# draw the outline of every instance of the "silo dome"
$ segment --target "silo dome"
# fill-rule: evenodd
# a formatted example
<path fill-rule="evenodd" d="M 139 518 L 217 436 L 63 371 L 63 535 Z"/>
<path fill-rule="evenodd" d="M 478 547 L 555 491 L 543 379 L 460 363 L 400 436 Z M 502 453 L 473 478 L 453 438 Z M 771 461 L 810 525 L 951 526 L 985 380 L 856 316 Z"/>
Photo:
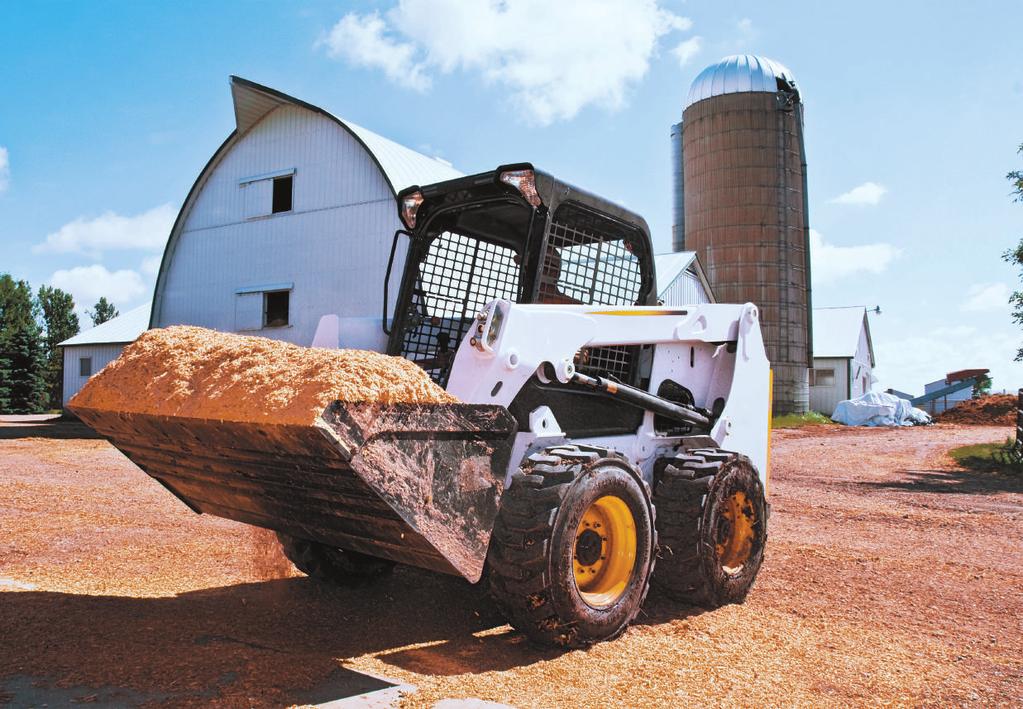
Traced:
<path fill-rule="evenodd" d="M 780 90 L 799 92 L 792 72 L 779 62 L 763 57 L 752 55 L 731 55 L 705 68 L 694 80 L 691 86 L 683 109 L 699 101 L 715 96 L 732 93 L 759 92 L 775 93 Z"/>

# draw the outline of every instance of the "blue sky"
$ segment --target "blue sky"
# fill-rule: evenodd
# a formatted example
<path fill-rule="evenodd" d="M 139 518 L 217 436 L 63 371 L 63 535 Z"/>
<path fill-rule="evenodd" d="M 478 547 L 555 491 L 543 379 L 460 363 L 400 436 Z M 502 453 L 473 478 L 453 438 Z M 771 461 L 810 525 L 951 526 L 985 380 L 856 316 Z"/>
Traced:
<path fill-rule="evenodd" d="M 227 77 L 232 73 L 281 89 L 470 172 L 525 159 L 644 214 L 660 250 L 670 249 L 671 192 L 668 133 L 692 80 L 702 67 L 731 53 L 758 53 L 780 61 L 794 71 L 806 102 L 811 224 L 816 233 L 814 304 L 882 306 L 883 315 L 871 317 L 880 384 L 914 392 L 952 368 L 991 367 L 997 389 L 1023 386 L 1023 366 L 1010 361 L 1023 335 L 1010 321 L 1005 301 L 1018 276 L 998 255 L 1023 235 L 1023 205 L 1012 204 L 1004 174 L 1023 165 L 1023 65 L 1017 59 L 1023 4 L 1016 2 L 719 3 L 624 0 L 501 3 L 409 0 L 398 2 L 228 3 L 8 2 L 0 15 L 0 272 L 70 288 L 84 309 L 104 292 L 124 310 L 147 299 L 166 230 L 200 169 L 234 126 Z"/>

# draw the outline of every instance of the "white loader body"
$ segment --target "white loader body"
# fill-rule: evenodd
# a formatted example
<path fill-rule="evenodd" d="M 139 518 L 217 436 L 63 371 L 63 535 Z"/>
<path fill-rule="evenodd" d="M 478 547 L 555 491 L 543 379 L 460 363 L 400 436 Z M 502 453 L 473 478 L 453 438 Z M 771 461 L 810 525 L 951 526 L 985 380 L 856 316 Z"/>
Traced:
<path fill-rule="evenodd" d="M 613 307 L 574 305 L 523 305 L 501 300 L 489 304 L 457 350 L 447 390 L 465 402 L 509 406 L 526 383 L 547 362 L 561 384 L 570 382 L 577 353 L 587 348 L 630 345 L 652 346 L 642 365 L 649 392 L 654 394 L 665 380 L 671 380 L 692 392 L 696 408 L 720 411 L 713 417 L 709 435 L 715 446 L 747 456 L 753 462 L 765 486 L 768 467 L 768 435 L 770 420 L 770 370 L 762 339 L 756 305 L 702 304 L 685 307 Z M 517 433 L 509 466 L 508 479 L 528 452 L 564 441 L 606 446 L 619 451 L 642 470 L 645 480 L 652 482 L 654 460 L 675 451 L 683 436 L 661 434 L 655 426 L 655 414 L 648 410 L 635 434 L 600 438 L 568 439 L 550 409 L 542 405 L 530 413 L 530 430 Z"/>

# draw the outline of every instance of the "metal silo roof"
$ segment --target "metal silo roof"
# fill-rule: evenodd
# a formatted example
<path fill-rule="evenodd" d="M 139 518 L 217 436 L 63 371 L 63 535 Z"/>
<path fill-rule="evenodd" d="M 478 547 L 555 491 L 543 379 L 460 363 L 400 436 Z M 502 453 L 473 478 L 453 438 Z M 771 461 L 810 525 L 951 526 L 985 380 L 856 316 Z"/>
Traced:
<path fill-rule="evenodd" d="M 753 55 L 731 55 L 706 68 L 696 77 L 691 85 L 683 110 L 694 103 L 714 96 L 733 93 L 756 92 L 776 93 L 779 89 L 779 81 L 798 92 L 795 79 L 791 71 L 780 63 L 770 59 Z"/>

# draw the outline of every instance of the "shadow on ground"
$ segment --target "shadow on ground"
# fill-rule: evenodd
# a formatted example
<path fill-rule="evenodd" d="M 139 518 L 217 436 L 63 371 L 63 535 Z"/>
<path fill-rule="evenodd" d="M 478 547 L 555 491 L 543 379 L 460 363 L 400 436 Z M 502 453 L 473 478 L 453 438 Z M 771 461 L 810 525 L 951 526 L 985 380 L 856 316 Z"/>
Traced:
<path fill-rule="evenodd" d="M 73 439 L 99 439 L 103 437 L 77 419 L 56 418 L 42 421 L 6 421 L 0 422 L 0 440 L 9 440 L 25 438 L 44 438 L 68 440 Z"/>
<path fill-rule="evenodd" d="M 972 495 L 994 494 L 1002 492 L 1023 493 L 1023 476 L 1000 472 L 981 472 L 963 468 L 948 470 L 898 470 L 900 477 L 895 479 L 878 481 L 858 481 L 853 483 L 856 487 L 867 488 L 898 490 L 915 493 L 954 493 Z"/>
<path fill-rule="evenodd" d="M 558 656 L 560 651 L 532 647 L 524 637 L 508 628 L 481 588 L 457 579 L 401 567 L 388 579 L 367 587 L 351 589 L 332 588 L 302 577 L 203 590 L 162 598 L 96 596 L 34 591 L 3 593 L 0 603 L 0 697 L 33 698 L 36 703 L 122 699 L 188 705 L 213 699 L 256 705 L 324 702 L 391 685 L 343 667 L 344 660 L 375 652 L 383 663 L 412 672 L 436 675 L 469 674 L 514 668 Z M 674 603 L 653 595 L 638 622 L 655 625 L 687 614 Z"/>

